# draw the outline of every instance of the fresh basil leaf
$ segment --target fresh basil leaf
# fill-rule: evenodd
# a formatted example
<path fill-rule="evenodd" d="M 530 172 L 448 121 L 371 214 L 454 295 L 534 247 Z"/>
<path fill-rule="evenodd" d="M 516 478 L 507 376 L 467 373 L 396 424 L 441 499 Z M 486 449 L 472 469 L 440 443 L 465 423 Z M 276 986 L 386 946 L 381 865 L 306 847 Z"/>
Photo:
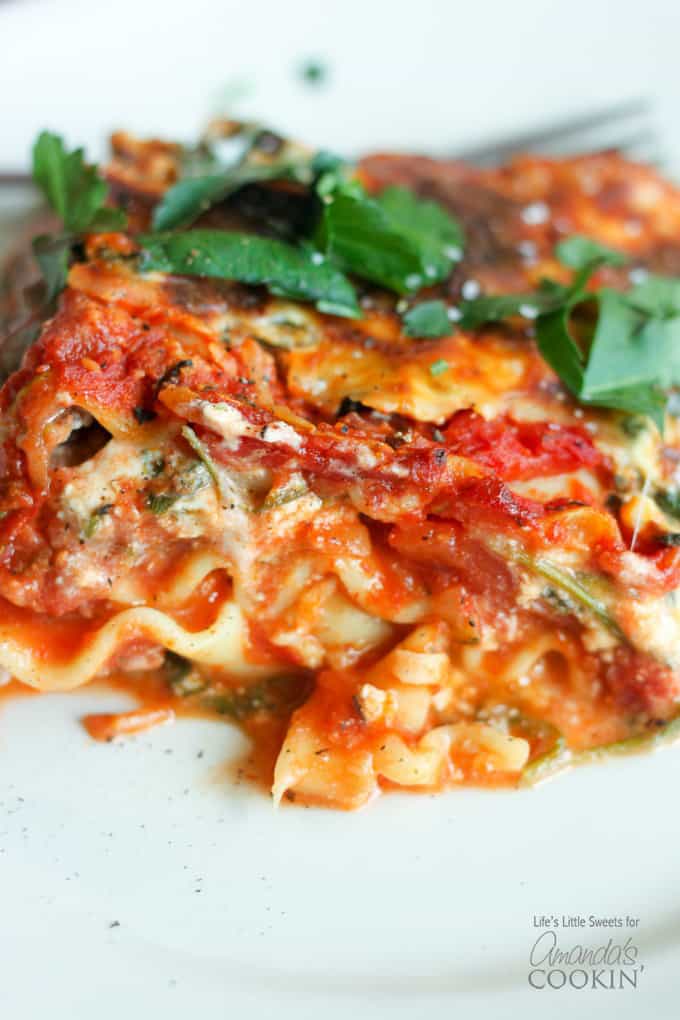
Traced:
<path fill-rule="evenodd" d="M 404 333 L 408 336 L 419 338 L 436 338 L 450 335 L 453 329 L 452 321 L 449 317 L 446 304 L 440 300 L 432 300 L 420 303 L 407 311 L 402 318 Z"/>
<path fill-rule="evenodd" d="M 82 230 L 103 203 L 106 192 L 106 185 L 97 174 L 96 168 L 85 166 L 82 149 L 66 152 L 61 136 L 45 131 L 39 135 L 33 150 L 33 176 L 36 183 L 43 191 L 54 210 L 58 213 L 67 229 L 75 231 Z"/>
<path fill-rule="evenodd" d="M 594 405 L 607 408 L 620 410 L 632 415 L 645 415 L 655 424 L 661 434 L 663 434 L 665 423 L 665 395 L 657 386 L 642 383 L 637 385 L 630 385 L 624 388 L 611 388 L 603 398 L 590 401 Z"/>
<path fill-rule="evenodd" d="M 180 154 L 180 163 L 181 177 L 201 177 L 221 173 L 224 169 L 223 161 L 219 159 L 212 144 L 204 140 L 192 145 L 183 145 Z"/>
<path fill-rule="evenodd" d="M 548 296 L 554 300 L 554 307 L 564 302 L 575 289 L 575 285 L 579 280 L 578 275 L 569 287 L 552 279 L 543 277 L 539 281 L 537 294 L 540 295 L 549 305 Z"/>
<path fill-rule="evenodd" d="M 581 270 L 587 268 L 591 271 L 595 268 L 605 265 L 615 267 L 624 266 L 628 260 L 627 256 L 587 237 L 580 235 L 573 235 L 556 244 L 555 253 L 557 258 L 564 266 L 576 270 Z"/>
<path fill-rule="evenodd" d="M 167 191 L 153 212 L 152 223 L 155 230 L 166 230 L 187 227 L 209 208 L 221 202 L 246 185 L 260 182 L 285 179 L 299 180 L 305 168 L 311 179 L 310 169 L 288 163 L 284 164 L 274 164 L 250 165 L 244 164 L 221 173 L 198 177 L 189 177 L 181 180 Z"/>
<path fill-rule="evenodd" d="M 520 307 L 530 302 L 532 295 L 522 294 L 508 294 L 504 295 L 484 296 L 461 301 L 459 307 L 461 313 L 460 328 L 474 330 L 487 323 L 500 321 L 520 314 Z"/>
<path fill-rule="evenodd" d="M 500 321 L 517 315 L 532 319 L 542 311 L 549 310 L 562 300 L 564 291 L 561 287 L 558 296 L 552 291 L 518 294 L 512 294 L 485 296 L 461 301 L 459 306 L 461 317 L 459 324 L 462 329 L 475 330 L 486 323 Z"/>
<path fill-rule="evenodd" d="M 413 293 L 425 284 L 424 269 L 420 251 L 403 235 L 394 230 L 380 206 L 374 201 L 365 197 L 343 193 L 336 195 L 325 205 L 319 230 L 316 236 L 317 245 L 342 269 L 402 294 Z"/>
<path fill-rule="evenodd" d="M 324 174 L 341 172 L 347 165 L 339 156 L 322 149 L 309 158 L 293 155 L 283 139 L 279 139 L 280 146 L 289 153 L 271 162 L 254 162 L 251 157 L 253 150 L 258 148 L 258 142 L 265 134 L 274 137 L 270 132 L 259 132 L 255 136 L 251 130 L 250 143 L 237 162 L 227 167 L 220 165 L 213 151 L 205 146 L 193 151 L 194 155 L 190 159 L 184 158 L 182 179 L 165 193 L 153 212 L 152 225 L 157 231 L 187 227 L 210 207 L 221 202 L 246 185 L 275 180 L 292 180 L 310 186 Z"/>
<path fill-rule="evenodd" d="M 625 370 L 619 365 L 620 377 L 614 376 L 617 382 L 627 374 L 631 379 L 628 386 L 633 386 L 636 373 L 654 392 L 651 405 L 658 410 L 653 417 L 657 424 L 662 423 L 667 413 L 673 416 L 674 394 L 664 397 L 664 392 L 680 384 L 680 317 L 671 318 L 643 317 L 628 305 L 631 312 L 637 316 L 637 326 L 635 332 L 621 336 L 620 349 L 623 356 L 627 355 Z M 603 343 L 602 350 L 602 363 L 606 363 L 607 349 Z M 639 413 L 649 413 L 641 408 Z M 665 404 L 663 411 L 657 409 Z M 598 346 L 595 353 L 601 352 Z"/>
<path fill-rule="evenodd" d="M 310 164 L 312 172 L 315 177 L 319 177 L 321 174 L 333 171 L 336 172 L 347 166 L 347 162 L 343 158 L 329 150 L 319 149 L 313 156 Z"/>
<path fill-rule="evenodd" d="M 472 299 L 465 299 L 460 302 L 459 309 L 461 313 L 460 326 L 464 329 L 476 329 L 487 323 L 494 322 L 517 316 L 532 320 L 543 314 L 551 312 L 578 298 L 585 290 L 585 285 L 590 274 L 589 268 L 586 273 L 578 274 L 570 286 L 566 286 L 554 280 L 543 278 L 540 282 L 537 290 L 530 293 L 485 295 Z"/>
<path fill-rule="evenodd" d="M 437 268 L 438 278 L 445 278 L 451 270 L 451 265 L 462 258 L 464 238 L 461 226 L 439 203 L 421 198 L 406 188 L 393 186 L 386 189 L 378 195 L 377 202 L 386 214 L 394 227 L 407 236 L 423 251 L 423 260 L 426 266 L 430 262 Z"/>
<path fill-rule="evenodd" d="M 322 216 L 315 237 L 316 242 L 342 269 L 402 294 L 411 294 L 423 287 L 442 281 L 450 272 L 453 264 L 461 255 L 462 233 L 458 225 L 437 203 L 424 201 L 405 189 L 392 187 L 376 198 L 368 197 L 358 180 L 344 180 L 341 174 L 331 171 L 320 178 L 316 188 L 324 203 Z"/>
<path fill-rule="evenodd" d="M 537 341 L 540 352 L 576 398 L 584 403 L 649 416 L 661 430 L 663 426 L 665 401 L 659 389 L 658 374 L 659 343 L 665 344 L 665 340 L 640 319 L 639 315 L 628 303 L 625 295 L 608 289 L 591 294 L 574 295 L 567 304 L 537 320 Z M 587 356 L 571 334 L 571 319 L 575 307 L 584 301 L 594 301 L 597 306 L 597 320 Z"/>
<path fill-rule="evenodd" d="M 40 267 L 45 281 L 45 299 L 49 304 L 61 291 L 66 286 L 71 249 L 73 241 L 72 237 L 54 237 L 50 235 L 40 235 L 33 239 L 32 246 L 34 256 Z"/>
<path fill-rule="evenodd" d="M 627 293 L 627 298 L 630 304 L 641 312 L 651 316 L 662 318 L 669 318 L 680 315 L 680 279 L 651 275 L 647 279 L 634 287 Z"/>
<path fill-rule="evenodd" d="M 544 359 L 561 379 L 574 396 L 579 397 L 583 380 L 583 356 L 570 331 L 571 306 L 567 305 L 558 308 L 538 318 L 536 322 L 536 338 L 539 351 Z"/>
<path fill-rule="evenodd" d="M 168 190 L 153 211 L 152 226 L 157 230 L 169 230 L 189 225 L 203 212 L 211 206 L 227 197 L 229 192 L 228 174 L 221 173 L 203 177 L 189 178 L 180 181 Z"/>
<path fill-rule="evenodd" d="M 643 384 L 654 385 L 657 368 L 654 360 L 649 357 L 650 351 L 645 329 L 640 327 L 640 317 L 627 303 L 623 295 L 605 288 L 597 294 L 598 316 L 591 344 L 587 367 L 583 377 L 580 396 L 586 401 L 595 402 L 604 398 L 613 390 L 623 390 Z"/>
<path fill-rule="evenodd" d="M 345 276 L 317 253 L 305 251 L 277 240 L 234 232 L 196 229 L 178 233 L 163 233 L 142 235 L 137 239 L 142 249 L 141 269 L 146 270 L 235 280 L 252 285 L 266 285 L 273 294 L 303 301 L 313 302 L 320 311 L 347 317 L 360 317 L 361 313 L 354 289 Z"/>
<path fill-rule="evenodd" d="M 647 351 L 655 369 L 655 379 L 658 385 L 665 389 L 680 385 L 680 279 L 650 275 L 645 281 L 635 286 L 625 296 L 626 302 L 644 318 L 643 333 Z"/>
<path fill-rule="evenodd" d="M 86 228 L 87 232 L 99 232 L 103 233 L 116 231 L 125 229 L 127 222 L 126 214 L 122 210 L 108 207 L 103 207 L 96 211 L 92 219 Z"/>
<path fill-rule="evenodd" d="M 680 385 L 680 316 L 661 320 L 657 319 L 651 320 L 656 323 L 663 337 L 658 342 L 659 357 L 663 360 L 657 361 L 659 372 L 658 381 L 662 388 L 667 389 Z"/>
<path fill-rule="evenodd" d="M 591 274 L 601 265 L 625 265 L 626 257 L 587 238 L 575 235 L 557 245 L 556 253 L 561 262 L 576 271 L 570 286 L 544 279 L 535 294 L 486 297 L 461 303 L 461 327 L 473 330 L 486 322 L 522 314 L 525 305 L 537 309 L 536 336 L 539 352 L 575 397 L 584 403 L 649 416 L 662 431 L 665 417 L 665 400 L 662 390 L 680 384 L 680 281 L 668 278 L 650 277 L 626 294 L 607 289 L 588 291 Z M 595 306 L 596 316 L 592 334 L 581 343 L 574 337 L 574 312 L 587 305 Z"/>
<path fill-rule="evenodd" d="M 159 231 L 187 227 L 207 208 L 223 200 L 246 184 L 279 179 L 294 180 L 311 187 L 322 204 L 322 213 L 314 237 L 315 244 L 338 268 L 405 294 L 413 292 L 428 284 L 440 281 L 449 273 L 453 262 L 461 257 L 462 233 L 458 224 L 436 203 L 422 200 L 404 188 L 391 188 L 376 198 L 369 197 L 346 163 L 334 154 L 321 151 L 309 159 L 265 164 L 243 162 L 225 172 L 184 178 L 166 193 L 153 213 L 153 227 Z"/>
<path fill-rule="evenodd" d="M 629 412 L 648 415 L 662 432 L 664 423 L 665 399 L 660 389 L 664 373 L 668 371 L 671 338 L 665 322 L 655 319 L 643 319 L 629 303 L 626 295 L 604 288 L 598 295 L 599 314 L 580 393 L 582 401 Z"/>
<path fill-rule="evenodd" d="M 85 163 L 83 149 L 78 149 L 68 152 L 60 136 L 44 130 L 39 136 L 33 148 L 33 178 L 44 193 L 53 209 L 58 213 L 67 231 L 81 233 L 90 230 L 104 207 L 107 190 L 106 182 L 100 177 L 96 167 Z M 120 225 L 122 214 L 114 214 L 114 218 Z"/>

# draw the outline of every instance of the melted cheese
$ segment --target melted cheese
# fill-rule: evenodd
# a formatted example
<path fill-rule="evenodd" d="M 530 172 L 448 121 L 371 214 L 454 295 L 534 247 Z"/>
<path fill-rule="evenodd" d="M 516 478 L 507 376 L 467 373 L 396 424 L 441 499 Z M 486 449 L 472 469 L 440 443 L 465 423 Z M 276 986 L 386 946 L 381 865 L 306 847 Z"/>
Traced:
<path fill-rule="evenodd" d="M 354 344 L 322 342 L 319 346 L 294 349 L 288 356 L 288 383 L 291 391 L 326 411 L 335 412 L 343 399 L 348 397 L 386 414 L 397 413 L 420 421 L 441 424 L 456 411 L 472 407 L 488 418 L 503 411 L 523 382 L 528 366 L 527 355 L 500 343 L 481 346 L 464 334 L 436 343 L 411 343 L 407 346 L 372 343 L 370 337 L 358 339 Z M 437 375 L 431 371 L 432 364 L 442 361 L 448 364 L 447 370 Z"/>

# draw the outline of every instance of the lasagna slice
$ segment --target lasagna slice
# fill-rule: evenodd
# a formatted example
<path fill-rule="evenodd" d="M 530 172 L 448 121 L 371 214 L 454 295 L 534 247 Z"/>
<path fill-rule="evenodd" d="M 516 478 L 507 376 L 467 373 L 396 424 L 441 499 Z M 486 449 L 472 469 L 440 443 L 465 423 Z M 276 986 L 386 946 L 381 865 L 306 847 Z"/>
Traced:
<path fill-rule="evenodd" d="M 127 683 L 145 708 L 129 717 L 89 719 L 91 731 L 107 737 L 184 712 L 212 712 L 240 722 L 266 757 L 275 796 L 353 808 L 396 786 L 432 791 L 454 784 L 514 785 L 604 749 L 618 750 L 671 733 L 680 695 L 680 441 L 671 348 L 680 302 L 680 194 L 652 171 L 607 154 L 556 162 L 527 156 L 495 171 L 407 156 L 373 155 L 351 170 L 318 160 L 263 131 L 233 169 L 216 167 L 216 137 L 195 149 L 116 136 L 108 179 L 111 197 L 128 221 L 104 215 L 37 249 L 44 267 L 68 266 L 67 284 L 52 300 L 48 318 L 4 383 L 0 397 L 0 663 L 9 677 L 40 690 L 68 690 L 102 677 Z M 263 270 L 259 246 L 283 260 Z M 412 272 L 413 251 L 422 250 L 423 275 Z M 282 265 L 298 272 L 293 283 L 281 283 Z M 338 213 L 321 232 L 313 218 Z"/>

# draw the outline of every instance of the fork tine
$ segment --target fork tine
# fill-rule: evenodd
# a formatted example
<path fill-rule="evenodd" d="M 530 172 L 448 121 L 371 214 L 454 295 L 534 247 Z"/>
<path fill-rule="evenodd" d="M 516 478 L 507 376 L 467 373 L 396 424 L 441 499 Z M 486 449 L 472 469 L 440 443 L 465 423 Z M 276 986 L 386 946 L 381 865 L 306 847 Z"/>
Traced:
<path fill-rule="evenodd" d="M 22 186 L 31 183 L 32 179 L 31 175 L 26 172 L 16 171 L 4 171 L 0 173 L 0 185 L 7 186 Z"/>
<path fill-rule="evenodd" d="M 591 141 L 584 140 L 575 146 L 568 145 L 543 148 L 540 154 L 553 158 L 572 158 L 597 153 L 615 152 L 634 162 L 653 164 L 661 163 L 659 140 L 656 132 L 649 128 L 636 131 L 624 135 L 613 133 L 609 135 L 605 134 L 595 137 Z"/>
<path fill-rule="evenodd" d="M 616 151 L 626 158 L 635 162 L 657 164 L 661 163 L 661 158 L 657 134 L 652 129 L 636 133 L 624 138 L 620 138 L 615 144 L 606 147 Z"/>
<path fill-rule="evenodd" d="M 524 133 L 472 147 L 456 153 L 456 158 L 476 163 L 497 162 L 517 152 L 536 151 L 557 154 L 557 150 L 572 152 L 579 149 L 614 147 L 616 139 L 603 143 L 599 137 L 595 145 L 580 145 L 580 137 L 618 124 L 619 134 L 624 130 L 620 122 L 649 117 L 653 108 L 649 99 L 641 97 L 630 101 L 571 118 Z"/>

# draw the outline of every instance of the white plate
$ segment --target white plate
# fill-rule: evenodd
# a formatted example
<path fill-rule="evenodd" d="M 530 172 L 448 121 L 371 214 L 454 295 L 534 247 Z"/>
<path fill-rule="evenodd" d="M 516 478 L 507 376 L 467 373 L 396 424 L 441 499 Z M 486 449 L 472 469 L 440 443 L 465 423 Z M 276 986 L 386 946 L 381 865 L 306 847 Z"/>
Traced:
<path fill-rule="evenodd" d="M 222 1017 L 336 1018 L 505 1017 L 676 1017 L 680 995 L 680 878 L 678 873 L 680 748 L 573 772 L 537 790 L 514 793 L 453 792 L 437 798 L 393 795 L 354 815 L 286 806 L 275 813 L 264 794 L 232 779 L 227 765 L 243 752 L 244 740 L 229 726 L 189 721 L 116 745 L 94 744 L 77 723 L 83 712 L 124 707 L 123 697 L 90 690 L 78 695 L 27 697 L 0 709 L 0 1012 L 10 1020 Z M 224 84 L 256 72 L 256 95 L 242 108 L 347 152 L 371 145 L 440 148 L 640 92 L 656 95 L 669 150 L 680 154 L 680 133 L 672 134 L 680 95 L 676 52 L 680 10 L 663 0 L 617 3 L 614 28 L 612 6 L 577 0 L 561 7 L 531 0 L 522 5 L 385 2 L 253 4 L 196 0 L 190 5 L 119 0 L 115 8 L 70 0 L 52 5 L 27 1 L 0 5 L 2 116 L 0 166 L 19 166 L 37 129 L 47 125 L 96 147 L 109 124 L 189 136 L 204 118 Z M 638 987 L 618 990 L 531 989 L 530 950 L 543 930 L 533 926 L 534 915 L 639 918 L 636 929 L 558 929 L 562 948 L 631 938 L 639 954 Z M 302 88 L 291 76 L 296 60 L 317 54 L 330 63 L 332 85 L 319 93 Z M 18 195 L 4 200 L 16 214 Z"/>
<path fill-rule="evenodd" d="M 437 797 L 392 795 L 353 815 L 285 806 L 275 812 L 264 795 L 233 778 L 232 764 L 244 750 L 245 741 L 228 725 L 187 721 L 114 746 L 95 744 L 76 722 L 83 711 L 109 711 L 125 704 L 121 696 L 92 691 L 77 695 L 33 696 L 9 704 L 0 715 L 2 779 L 0 882 L 0 1003 L 11 1018 L 161 1016 L 171 1020 L 194 1016 L 346 1018 L 351 1009 L 363 1018 L 461 1015 L 486 1018 L 582 1015 L 670 1018 L 676 1016 L 680 989 L 677 867 L 680 748 L 576 771 L 532 791 L 495 793 L 460 791 Z M 612 991 L 540 990 L 529 987 L 530 949 L 542 931 L 533 926 L 534 914 L 636 918 L 636 929 L 559 931 L 562 948 L 632 939 L 639 952 L 638 987 Z"/>

